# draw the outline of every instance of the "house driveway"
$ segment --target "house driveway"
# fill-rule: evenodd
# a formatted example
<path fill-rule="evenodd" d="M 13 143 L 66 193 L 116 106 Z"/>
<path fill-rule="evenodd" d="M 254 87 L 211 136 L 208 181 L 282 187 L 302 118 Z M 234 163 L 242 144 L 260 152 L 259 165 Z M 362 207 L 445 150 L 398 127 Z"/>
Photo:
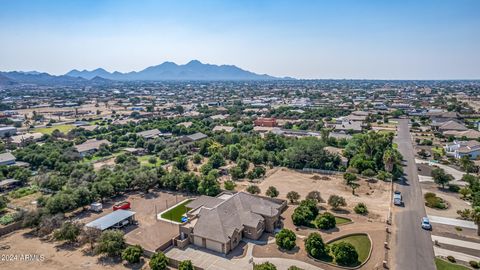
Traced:
<path fill-rule="evenodd" d="M 210 251 L 206 249 L 197 247 L 191 244 L 183 250 L 176 247 L 173 247 L 165 251 L 165 255 L 170 258 L 180 261 L 187 260 L 191 260 L 193 264 L 206 270 L 224 270 L 247 269 L 251 269 L 253 263 L 261 263 L 269 261 L 275 265 L 278 270 L 287 270 L 290 266 L 294 265 L 306 270 L 323 270 L 320 268 L 302 261 L 283 258 L 255 258 L 252 254 L 254 245 L 254 241 L 245 243 L 240 249 L 236 248 L 233 252 L 232 250 L 233 255 L 225 256 L 222 254 Z"/>

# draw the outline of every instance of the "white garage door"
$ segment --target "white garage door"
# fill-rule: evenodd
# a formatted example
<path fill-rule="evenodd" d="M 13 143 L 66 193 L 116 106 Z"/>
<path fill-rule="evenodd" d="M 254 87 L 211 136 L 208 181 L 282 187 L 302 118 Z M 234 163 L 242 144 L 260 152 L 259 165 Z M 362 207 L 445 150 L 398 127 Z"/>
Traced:
<path fill-rule="evenodd" d="M 207 239 L 206 242 L 206 246 L 207 248 L 218 252 L 223 253 L 222 246 L 222 244 L 217 242 L 211 241 Z"/>
<path fill-rule="evenodd" d="M 198 246 L 203 247 L 202 240 L 202 238 L 197 236 L 194 236 L 194 244 Z"/>

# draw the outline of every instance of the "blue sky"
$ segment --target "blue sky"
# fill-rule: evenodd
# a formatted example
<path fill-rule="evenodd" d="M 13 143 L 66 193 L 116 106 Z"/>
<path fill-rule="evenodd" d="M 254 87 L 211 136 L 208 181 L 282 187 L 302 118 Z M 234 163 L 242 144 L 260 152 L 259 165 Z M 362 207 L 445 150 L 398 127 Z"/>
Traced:
<path fill-rule="evenodd" d="M 110 71 L 125 71 L 138 70 L 167 61 L 183 64 L 192 59 L 215 64 L 232 64 L 258 73 L 301 78 L 414 79 L 480 79 L 480 1 L 472 0 L 390 0 L 270 1 L 214 1 L 208 0 L 186 1 L 124 1 L 120 0 L 46 1 L 0 0 L 0 70 L 38 70 L 61 75 L 72 69 L 91 69 L 102 67 Z"/>

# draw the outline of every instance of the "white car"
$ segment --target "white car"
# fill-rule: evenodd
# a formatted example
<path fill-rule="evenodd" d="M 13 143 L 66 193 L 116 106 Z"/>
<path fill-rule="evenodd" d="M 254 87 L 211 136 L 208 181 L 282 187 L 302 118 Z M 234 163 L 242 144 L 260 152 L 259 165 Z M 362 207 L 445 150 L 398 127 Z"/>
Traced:
<path fill-rule="evenodd" d="M 428 218 L 427 217 L 423 217 L 422 220 L 421 226 L 423 229 L 430 230 L 432 229 L 432 225 L 430 223 Z"/>

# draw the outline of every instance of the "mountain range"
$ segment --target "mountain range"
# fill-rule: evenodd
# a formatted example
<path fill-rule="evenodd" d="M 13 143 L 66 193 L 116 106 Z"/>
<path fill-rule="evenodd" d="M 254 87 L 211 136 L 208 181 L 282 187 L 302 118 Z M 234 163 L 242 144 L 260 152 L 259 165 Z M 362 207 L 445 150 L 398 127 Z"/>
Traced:
<path fill-rule="evenodd" d="M 152 66 L 137 72 L 135 71 L 124 73 L 116 71 L 111 73 L 101 68 L 90 71 L 84 70 L 83 71 L 73 70 L 65 74 L 66 76 L 83 78 L 89 80 L 97 76 L 103 78 L 112 80 L 127 81 L 135 80 L 136 81 L 150 81 L 173 80 L 267 80 L 280 79 L 264 74 L 258 74 L 244 70 L 233 65 L 220 65 L 204 64 L 197 60 L 193 60 L 184 65 L 178 65 L 172 62 L 165 62 L 156 66 Z"/>
<path fill-rule="evenodd" d="M 197 60 L 193 60 L 183 65 L 178 65 L 172 62 L 165 62 L 159 65 L 149 67 L 143 70 L 123 73 L 117 71 L 113 72 L 109 72 L 104 69 L 100 68 L 91 71 L 85 70 L 80 71 L 75 69 L 63 75 L 57 76 L 35 71 L 24 72 L 18 71 L 4 72 L 0 72 L 0 85 L 5 86 L 20 84 L 53 85 L 92 84 L 105 84 L 114 81 L 165 81 L 169 80 L 176 81 L 217 81 L 270 80 L 293 79 L 291 78 L 279 78 L 264 74 L 257 74 L 237 67 L 233 65 L 222 65 L 204 64 Z"/>

